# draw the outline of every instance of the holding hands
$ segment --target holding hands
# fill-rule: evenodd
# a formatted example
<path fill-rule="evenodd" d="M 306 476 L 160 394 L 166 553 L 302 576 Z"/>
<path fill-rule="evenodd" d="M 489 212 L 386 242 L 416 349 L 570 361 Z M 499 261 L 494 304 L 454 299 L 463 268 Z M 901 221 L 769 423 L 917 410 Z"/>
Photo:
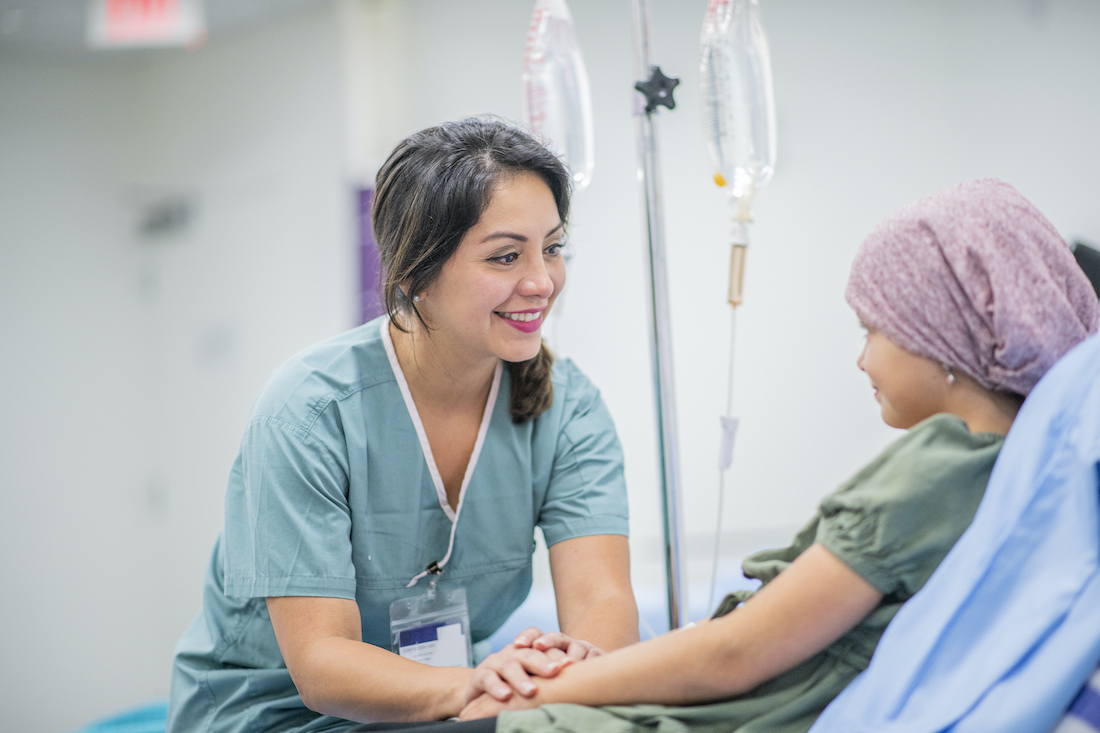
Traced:
<path fill-rule="evenodd" d="M 565 667 L 575 662 L 603 654 L 602 650 L 588 642 L 572 638 L 560 632 L 544 633 L 536 627 L 530 627 L 519 634 L 510 645 L 486 658 L 474 671 L 467 686 L 465 702 L 468 706 L 476 701 L 487 710 L 503 708 L 502 703 L 506 703 L 516 697 L 531 698 L 536 695 L 538 688 L 533 678 L 550 678 L 555 676 Z"/>

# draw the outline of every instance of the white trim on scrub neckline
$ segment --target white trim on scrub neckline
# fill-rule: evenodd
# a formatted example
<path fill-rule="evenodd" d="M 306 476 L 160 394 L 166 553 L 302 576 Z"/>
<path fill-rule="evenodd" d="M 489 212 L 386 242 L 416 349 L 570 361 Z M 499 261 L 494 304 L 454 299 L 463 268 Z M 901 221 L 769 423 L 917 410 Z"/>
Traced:
<path fill-rule="evenodd" d="M 384 347 L 410 417 L 414 425 L 441 507 L 452 523 L 448 547 L 445 557 L 435 564 L 441 569 L 450 559 L 453 549 L 457 524 L 471 477 L 481 451 L 497 398 L 504 364 L 498 359 L 490 390 L 483 413 L 476 441 L 462 481 L 457 507 L 453 510 L 449 505 L 445 489 L 427 438 L 425 430 L 397 357 L 389 330 L 390 319 L 382 319 L 380 330 Z M 429 574 L 426 569 L 412 579 L 406 587 L 412 587 L 421 578 Z"/>

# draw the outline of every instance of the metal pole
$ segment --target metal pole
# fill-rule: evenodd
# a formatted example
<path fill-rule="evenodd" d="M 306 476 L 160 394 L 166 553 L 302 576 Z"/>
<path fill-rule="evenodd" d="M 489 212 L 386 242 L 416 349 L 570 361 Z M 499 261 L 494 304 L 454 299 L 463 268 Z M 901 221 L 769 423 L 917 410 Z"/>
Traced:
<path fill-rule="evenodd" d="M 636 112 L 639 170 L 638 175 L 644 199 L 644 228 L 648 242 L 648 273 L 651 297 L 650 301 L 651 351 L 657 421 L 670 630 L 688 622 L 683 582 L 684 576 L 680 544 L 681 530 L 675 398 L 674 394 L 664 234 L 653 112 L 648 112 L 639 104 Z M 651 72 L 649 53 L 648 15 L 646 0 L 632 0 L 636 77 L 640 80 L 647 79 Z"/>

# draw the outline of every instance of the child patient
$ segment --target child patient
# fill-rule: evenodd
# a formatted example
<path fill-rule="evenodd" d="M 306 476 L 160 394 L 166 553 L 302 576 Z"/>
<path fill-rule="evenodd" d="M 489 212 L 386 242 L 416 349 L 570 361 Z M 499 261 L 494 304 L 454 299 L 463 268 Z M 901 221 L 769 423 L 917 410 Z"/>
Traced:
<path fill-rule="evenodd" d="M 827 704 L 867 666 L 881 634 L 900 607 L 922 587 L 974 517 L 1001 445 L 1023 400 L 1045 371 L 1074 345 L 1097 330 L 1099 308 L 1091 286 L 1053 226 L 1011 186 L 995 179 L 965 182 L 904 207 L 881 223 L 865 240 L 853 264 L 845 295 L 866 330 L 866 343 L 856 363 L 867 374 L 886 424 L 909 431 L 831 495 L 787 548 L 758 553 L 744 561 L 745 575 L 763 581 L 761 589 L 728 596 L 710 622 L 565 667 L 556 677 L 538 680 L 534 695 L 513 694 L 504 703 L 485 693 L 465 707 L 463 720 L 499 715 L 496 731 L 619 731 L 638 730 L 807 731 Z"/>

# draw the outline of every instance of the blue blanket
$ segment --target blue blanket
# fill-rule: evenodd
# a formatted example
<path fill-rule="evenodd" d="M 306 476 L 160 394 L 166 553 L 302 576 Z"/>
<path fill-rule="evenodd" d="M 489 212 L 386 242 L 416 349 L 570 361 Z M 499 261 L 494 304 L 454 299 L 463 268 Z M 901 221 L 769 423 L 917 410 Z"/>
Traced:
<path fill-rule="evenodd" d="M 1091 677 L 1088 683 L 1077 696 L 1059 725 L 1052 733 L 1100 733 L 1100 668 Z"/>
<path fill-rule="evenodd" d="M 1048 372 L 1027 399 L 1007 437 L 975 520 L 923 589 L 902 608 L 882 638 L 870 665 L 823 713 L 810 733 L 1047 732 L 1057 723 L 1100 659 L 1100 473 L 1100 338 L 1092 337 L 1072 350 Z"/>

